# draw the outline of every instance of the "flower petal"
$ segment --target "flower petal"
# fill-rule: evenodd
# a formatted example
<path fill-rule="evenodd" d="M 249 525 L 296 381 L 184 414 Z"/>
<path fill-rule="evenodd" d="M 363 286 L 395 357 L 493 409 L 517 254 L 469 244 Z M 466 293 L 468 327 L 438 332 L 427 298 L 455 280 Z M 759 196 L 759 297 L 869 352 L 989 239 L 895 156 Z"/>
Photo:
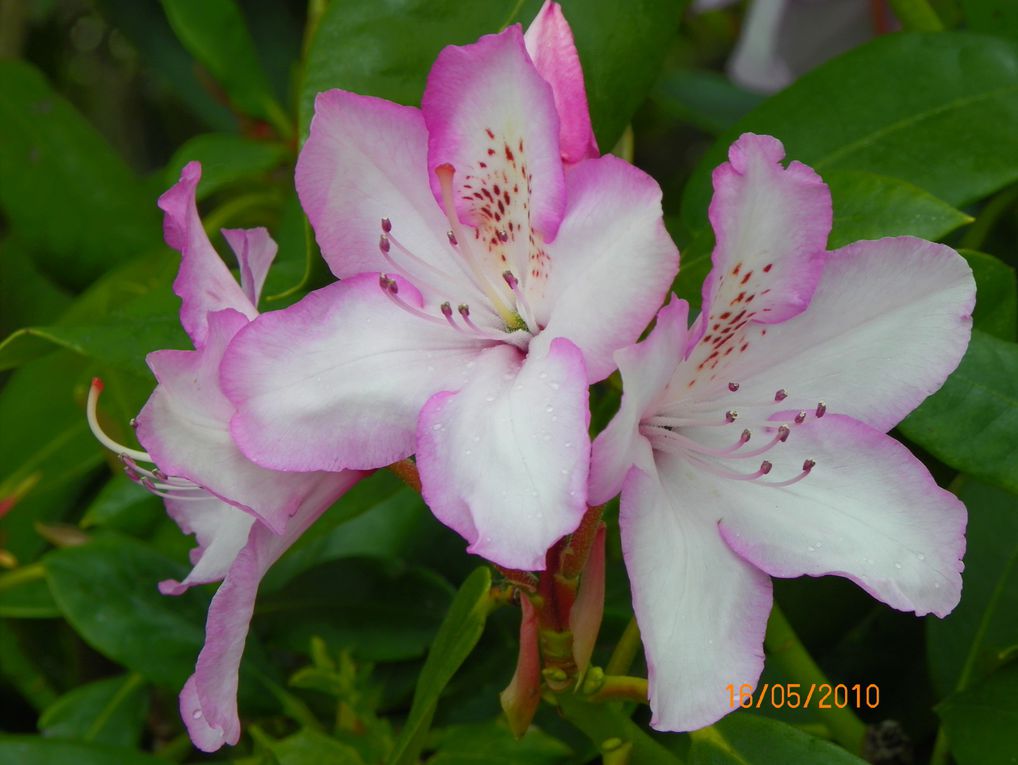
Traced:
<path fill-rule="evenodd" d="M 195 192 L 201 176 L 201 165 L 197 162 L 190 162 L 182 169 L 180 180 L 159 198 L 158 205 L 164 212 L 164 234 L 167 244 L 181 253 L 182 258 L 179 271 L 172 288 L 182 300 L 180 313 L 181 323 L 197 348 L 203 344 L 208 331 L 206 314 L 230 307 L 250 319 L 257 315 L 257 310 L 238 284 L 223 261 L 213 248 L 205 232 L 198 214 L 195 198 Z"/>
<path fill-rule="evenodd" d="M 497 35 L 483 36 L 478 42 L 464 46 L 449 46 L 441 51 L 431 71 L 422 100 L 422 110 L 428 131 L 428 172 L 435 198 L 441 203 L 443 197 L 436 168 L 448 164 L 455 168 L 454 199 L 460 220 L 476 228 L 488 228 L 496 211 L 505 217 L 497 225 L 506 229 L 508 218 L 523 226 L 522 237 L 524 247 L 531 225 L 546 242 L 554 239 L 565 208 L 565 188 L 559 144 L 559 122 L 551 86 L 541 77 L 527 53 L 520 26 L 514 26 Z"/>
<path fill-rule="evenodd" d="M 598 156 L 599 152 L 591 123 L 582 67 L 575 45 L 572 31 L 557 2 L 546 0 L 524 35 L 526 48 L 538 72 L 552 87 L 555 105 L 560 121 L 560 150 L 563 161 L 570 164 Z"/>
<path fill-rule="evenodd" d="M 241 287 L 252 306 L 257 307 L 263 286 L 269 269 L 278 252 L 278 246 L 263 226 L 250 229 L 222 229 L 222 234 L 236 255 L 240 267 Z"/>
<path fill-rule="evenodd" d="M 832 204 L 829 189 L 812 169 L 796 161 L 783 168 L 784 147 L 776 138 L 746 133 L 729 148 L 729 161 L 716 168 L 713 175 L 715 193 L 708 213 L 716 236 L 712 270 L 703 285 L 703 312 L 690 339 L 692 343 L 709 333 L 716 338 L 748 320 L 765 323 L 781 322 L 805 310 L 823 270 L 827 238 L 832 226 Z"/>
<path fill-rule="evenodd" d="M 658 313 L 655 327 L 644 341 L 615 352 L 615 358 L 622 376 L 624 390 L 619 411 L 593 443 L 592 451 L 589 501 L 594 504 L 604 504 L 618 493 L 630 468 L 634 465 L 647 472 L 653 465 L 650 443 L 639 432 L 640 421 L 661 396 L 680 361 L 686 344 L 688 303 L 674 298 Z"/>
<path fill-rule="evenodd" d="M 253 524 L 247 543 L 241 550 L 211 602 L 206 627 L 206 642 L 199 655 L 195 672 L 181 693 L 181 713 L 195 744 L 204 751 L 216 751 L 223 743 L 234 745 L 239 740 L 240 730 L 236 699 L 239 667 L 260 581 L 269 568 L 334 501 L 363 476 L 348 470 L 335 485 L 319 484 L 319 491 L 308 497 L 288 524 L 284 534 L 278 536 L 262 524 Z"/>
<path fill-rule="evenodd" d="M 830 415 L 794 428 L 789 440 L 766 454 L 773 467 L 767 479 L 791 477 L 799 473 L 804 457 L 817 461 L 809 476 L 789 487 L 773 488 L 751 481 L 729 482 L 717 504 L 723 538 L 739 555 L 775 577 L 835 574 L 851 579 L 876 598 L 897 609 L 944 616 L 954 608 L 960 597 L 966 511 L 960 500 L 937 485 L 925 466 L 898 442 L 854 419 Z"/>
<path fill-rule="evenodd" d="M 226 502 L 254 514 L 275 531 L 282 532 L 289 518 L 308 494 L 315 491 L 320 481 L 335 481 L 335 476 L 323 473 L 280 473 L 257 466 L 245 457 L 233 442 L 228 426 L 235 409 L 220 389 L 219 370 L 225 349 L 239 329 L 247 325 L 247 319 L 230 309 L 209 315 L 207 344 L 199 351 L 158 351 L 149 355 L 148 362 L 159 384 L 137 418 L 137 435 L 161 470 L 168 475 L 187 478 Z"/>
<path fill-rule="evenodd" d="M 388 217 L 401 241 L 422 259 L 439 267 L 451 254 L 446 237 L 447 221 L 433 198 L 427 178 L 427 133 L 420 110 L 335 89 L 318 94 L 309 136 L 300 154 L 296 168 L 296 187 L 302 205 L 311 222 L 324 257 L 334 274 L 341 278 L 364 272 L 390 270 L 378 251 L 381 218 Z"/>
<path fill-rule="evenodd" d="M 199 545 L 190 552 L 193 569 L 182 581 L 166 580 L 159 583 L 160 592 L 165 595 L 178 595 L 195 585 L 219 581 L 224 578 L 241 548 L 246 544 L 251 527 L 255 520 L 253 515 L 224 502 L 211 494 L 199 499 L 166 499 L 165 503 L 169 514 L 185 534 L 194 534 Z"/>
<path fill-rule="evenodd" d="M 646 473 L 634 467 L 623 486 L 620 513 L 623 552 L 631 583 L 634 607 L 647 657 L 652 725 L 657 730 L 691 731 L 712 723 L 732 711 L 726 685 L 756 684 L 763 667 L 763 640 L 772 601 L 770 578 L 734 554 L 724 543 L 710 511 L 714 504 L 714 482 L 692 471 L 686 463 L 670 455 L 657 455 L 657 467 Z"/>
<path fill-rule="evenodd" d="M 223 390 L 238 409 L 231 423 L 231 433 L 244 454 L 259 465 L 286 471 L 370 469 L 387 465 L 413 454 L 417 415 L 428 398 L 439 390 L 457 390 L 470 376 L 475 358 L 488 343 L 456 332 L 439 317 L 435 322 L 416 317 L 392 304 L 380 288 L 377 275 L 366 274 L 346 279 L 314 292 L 285 310 L 263 314 L 236 337 L 225 355 L 221 372 Z M 416 309 L 421 306 L 421 294 L 399 279 L 399 298 Z"/>
<path fill-rule="evenodd" d="M 742 410 L 741 401 L 769 401 L 777 389 L 787 390 L 786 407 L 811 410 L 822 400 L 830 411 L 853 416 L 879 430 L 888 431 L 930 394 L 936 391 L 961 360 L 970 337 L 975 285 L 967 262 L 948 247 L 909 237 L 858 242 L 832 253 L 808 312 L 778 325 L 750 326 L 742 338 L 743 352 L 737 354 L 716 383 L 735 380 L 743 386 L 729 404 Z"/>
<path fill-rule="evenodd" d="M 430 399 L 419 416 L 417 457 L 423 496 L 438 519 L 461 534 L 470 544 L 468 550 L 500 565 L 527 570 L 544 570 L 546 550 L 557 540 L 576 528 L 586 509 L 586 486 L 589 461 L 588 419 L 586 374 L 580 352 L 566 340 L 556 340 L 546 356 L 522 359 L 517 349 L 502 345 L 486 351 L 478 360 L 478 374 L 457 393 L 440 393 Z"/>
<path fill-rule="evenodd" d="M 623 346 L 635 342 L 659 308 L 678 269 L 678 252 L 663 225 L 660 187 L 652 178 L 620 159 L 609 155 L 571 167 L 566 176 L 570 204 L 555 242 L 545 248 L 550 260 L 549 280 L 545 288 L 536 279 L 528 282 L 528 297 L 544 330 L 532 342 L 531 351 L 542 352 L 555 337 L 566 337 L 582 350 L 591 383 L 605 378 L 616 368 L 611 354 Z"/>

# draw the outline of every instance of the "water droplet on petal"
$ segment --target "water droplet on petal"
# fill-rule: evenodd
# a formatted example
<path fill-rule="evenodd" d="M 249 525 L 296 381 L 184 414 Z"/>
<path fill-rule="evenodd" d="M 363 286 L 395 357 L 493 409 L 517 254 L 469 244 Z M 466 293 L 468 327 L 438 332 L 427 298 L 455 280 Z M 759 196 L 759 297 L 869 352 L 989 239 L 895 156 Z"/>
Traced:
<path fill-rule="evenodd" d="M 553 407 L 549 405 L 545 407 L 545 411 L 550 414 L 550 413 L 554 412 L 554 407 Z"/>
<path fill-rule="evenodd" d="M 199 709 L 195 709 L 192 714 L 192 718 L 196 720 L 201 719 L 203 715 L 201 710 Z"/>
<path fill-rule="evenodd" d="M 443 427 L 441 423 L 437 423 L 432 426 L 433 431 L 441 431 Z"/>
<path fill-rule="evenodd" d="M 488 403 L 494 402 L 495 398 L 496 397 L 492 395 L 488 395 L 485 399 Z"/>
<path fill-rule="evenodd" d="M 925 554 L 921 553 L 918 553 L 916 557 L 921 561 L 924 561 L 926 558 Z"/>
<path fill-rule="evenodd" d="M 560 384 L 557 382 L 552 381 L 554 382 L 549 383 L 549 387 L 553 389 L 553 390 L 557 390 L 560 388 Z"/>
<path fill-rule="evenodd" d="M 899 562 L 895 562 L 894 565 L 896 569 L 902 569 L 902 564 Z"/>
<path fill-rule="evenodd" d="M 547 377 L 547 372 L 540 372 L 539 375 L 539 379 L 543 380 L 548 378 Z"/>

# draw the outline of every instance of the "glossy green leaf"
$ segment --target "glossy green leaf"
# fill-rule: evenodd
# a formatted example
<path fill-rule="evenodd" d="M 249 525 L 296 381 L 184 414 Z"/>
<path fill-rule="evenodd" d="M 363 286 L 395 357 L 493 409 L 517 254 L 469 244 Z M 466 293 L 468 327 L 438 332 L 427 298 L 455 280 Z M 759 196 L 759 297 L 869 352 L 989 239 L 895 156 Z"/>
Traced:
<path fill-rule="evenodd" d="M 397 741 L 390 765 L 413 765 L 422 748 L 442 692 L 479 640 L 491 607 L 490 595 L 491 575 L 487 566 L 475 570 L 467 579 L 457 593 L 432 644 L 423 668 L 419 676 L 410 713 Z"/>
<path fill-rule="evenodd" d="M 967 353 L 940 391 L 931 396 L 900 424 L 899 428 L 904 435 L 950 466 L 1014 492 L 1018 492 L 1018 353 L 1018 345 L 995 338 L 975 329 Z"/>
<path fill-rule="evenodd" d="M 79 686 L 61 697 L 44 711 L 39 720 L 39 729 L 46 737 L 68 739 L 127 747 L 136 746 L 140 739 L 148 709 L 148 698 L 144 682 L 140 675 L 131 674 L 106 679 Z"/>
<path fill-rule="evenodd" d="M 123 474 L 119 474 L 110 479 L 102 488 L 87 508 L 80 522 L 81 528 L 101 527 L 125 532 L 142 531 L 148 528 L 153 520 L 163 515 L 164 511 L 162 501 Z"/>
<path fill-rule="evenodd" d="M 895 34 L 881 37 L 823 65 L 767 101 L 723 135 L 700 162 L 686 190 L 682 207 L 682 222 L 691 231 L 707 226 L 706 210 L 711 196 L 711 170 L 725 159 L 729 144 L 743 132 L 771 134 L 783 140 L 789 158 L 805 162 L 824 176 L 831 170 L 865 171 L 899 178 L 923 189 L 951 205 L 963 206 L 987 195 L 1018 178 L 1018 133 L 1012 127 L 1018 120 L 1018 43 L 959 31 L 934 34 Z"/>
<path fill-rule="evenodd" d="M 861 765 L 864 761 L 831 743 L 811 736 L 791 726 L 770 718 L 748 714 L 740 711 L 725 718 L 709 727 L 693 733 L 689 765 L 770 765 L 777 762 L 806 763 L 813 765 Z"/>
<path fill-rule="evenodd" d="M 45 570 L 40 564 L 33 564 L 0 574 L 0 617 L 25 618 L 55 618 L 62 614 L 54 601 L 47 582 Z"/>
<path fill-rule="evenodd" d="M 742 89 L 725 76 L 717 72 L 705 70 L 673 69 L 663 74 L 651 93 L 652 100 L 668 115 L 713 134 L 721 134 L 764 100 L 763 96 Z"/>
<path fill-rule="evenodd" d="M 270 743 L 269 747 L 279 765 L 320 765 L 325 762 L 334 765 L 363 765 L 363 760 L 354 749 L 314 729 L 305 729 L 282 740 Z"/>
<path fill-rule="evenodd" d="M 624 752 L 629 750 L 629 761 L 643 765 L 682 765 L 684 760 L 664 747 L 639 725 L 630 719 L 633 710 L 625 710 L 616 704 L 589 703 L 576 696 L 562 694 L 558 701 L 563 716 L 586 735 L 598 750 L 607 749 Z M 626 759 L 619 757 L 618 762 L 626 762 Z"/>
<path fill-rule="evenodd" d="M 483 762 L 487 765 L 554 765 L 565 762 L 572 753 L 569 747 L 559 740 L 532 726 L 521 739 L 517 739 L 509 729 L 503 717 L 495 721 L 451 726 L 438 731 L 429 746 L 436 751 L 428 760 L 429 765 L 470 765 Z"/>
<path fill-rule="evenodd" d="M 336 87 L 412 105 L 419 104 L 427 75 L 439 51 L 449 44 L 464 45 L 517 21 L 527 26 L 539 10 L 540 0 L 494 0 L 482 3 L 465 3 L 454 0 L 395 0 L 384 5 L 367 0 L 349 0 L 331 3 L 321 19 L 306 61 L 300 104 L 301 135 L 305 135 L 312 113 L 315 93 Z M 572 27 L 584 72 L 594 127 L 603 151 L 611 150 L 657 76 L 666 51 L 687 0 L 638 0 L 621 6 L 616 0 L 562 0 L 563 10 Z"/>
<path fill-rule="evenodd" d="M 38 70 L 21 61 L 0 61 L 0 206 L 11 229 L 36 252 L 41 267 L 55 283 L 79 289 L 110 267 L 159 243 L 161 234 L 155 204 L 135 175 L 90 124 L 61 96 L 53 91 Z"/>
<path fill-rule="evenodd" d="M 202 168 L 202 176 L 196 194 L 198 201 L 202 200 L 224 187 L 243 179 L 255 178 L 278 166 L 287 156 L 287 148 L 282 144 L 265 141 L 256 141 L 227 133 L 211 133 L 197 136 L 189 140 L 177 149 L 167 165 L 164 175 L 164 182 L 167 189 L 178 181 L 181 169 L 190 161 L 200 161 Z"/>
<path fill-rule="evenodd" d="M 191 673 L 204 636 L 203 624 L 208 600 L 193 590 L 174 598 L 164 597 L 157 589 L 158 582 L 168 578 L 180 579 L 187 573 L 184 568 L 142 544 L 124 537 L 110 536 L 96 538 L 86 545 L 58 550 L 46 556 L 45 562 L 53 595 L 67 619 L 83 639 L 101 653 L 157 684 L 177 691 Z"/>
<path fill-rule="evenodd" d="M 313 636 L 322 637 L 333 648 L 349 648 L 360 658 L 378 661 L 401 661 L 425 655 L 451 599 L 451 588 L 440 578 L 422 569 L 405 571 L 378 561 L 360 558 L 330 561 L 305 572 L 279 591 L 260 597 L 255 612 L 260 633 L 276 644 L 288 645 L 294 651 L 305 651 Z"/>
<path fill-rule="evenodd" d="M 17 329 L 34 324 L 43 324 L 51 322 L 55 316 L 59 316 L 72 300 L 70 294 L 55 284 L 39 270 L 24 248 L 9 240 L 0 242 L 0 284 L 11 286 L 0 291 L 0 338 L 5 337 Z"/>
<path fill-rule="evenodd" d="M 971 688 L 953 696 L 938 706 L 936 710 L 944 725 L 952 753 L 959 765 L 1013 765 L 1016 758 L 1016 731 L 1018 727 L 1018 663 L 1012 663 Z"/>
<path fill-rule="evenodd" d="M 161 0 L 167 17 L 180 41 L 223 87 L 231 101 L 241 110 L 250 115 L 265 118 L 274 117 L 280 110 L 275 101 L 241 11 L 234 0 Z"/>
<path fill-rule="evenodd" d="M 83 405 L 88 379 L 83 360 L 66 351 L 33 361 L 12 374 L 0 394 L 0 497 L 20 496 L 12 508 L 0 518 L 0 537 L 3 545 L 23 565 L 33 560 L 47 544 L 35 529 L 35 523 L 61 520 L 74 510 L 74 500 L 94 469 L 102 463 L 102 449 L 88 430 Z"/>
<path fill-rule="evenodd" d="M 927 649 L 933 682 L 941 698 L 956 689 L 963 690 L 999 667 L 1008 648 L 1018 643 L 1018 500 L 1013 494 L 965 477 L 957 493 L 968 508 L 969 518 L 966 534 L 967 544 L 961 601 L 952 613 L 943 619 L 927 618 Z"/>
<path fill-rule="evenodd" d="M 0 735 L 0 762 L 25 765 L 95 765 L 166 765 L 167 760 L 143 753 L 135 750 L 98 744 L 73 742 L 32 736 Z"/>
<path fill-rule="evenodd" d="M 976 305 L 973 314 L 974 327 L 1002 340 L 1015 341 L 1018 329 L 1018 285 L 1016 285 L 1015 270 L 1004 262 L 990 255 L 969 250 L 960 251 L 972 269 L 977 289 Z"/>
<path fill-rule="evenodd" d="M 824 179 L 829 185 L 834 203 L 834 223 L 828 242 L 828 248 L 834 249 L 859 240 L 906 234 L 932 240 L 939 240 L 961 226 L 971 222 L 972 218 L 912 184 L 893 178 L 860 171 L 832 170 L 824 174 Z"/>

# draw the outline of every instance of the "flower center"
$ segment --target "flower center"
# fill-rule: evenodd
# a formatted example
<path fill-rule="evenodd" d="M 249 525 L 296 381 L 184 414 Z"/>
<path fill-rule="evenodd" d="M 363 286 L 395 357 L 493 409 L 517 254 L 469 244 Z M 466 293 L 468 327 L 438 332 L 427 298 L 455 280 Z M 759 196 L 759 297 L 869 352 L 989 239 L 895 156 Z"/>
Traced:
<path fill-rule="evenodd" d="M 453 186 L 454 168 L 446 163 L 436 169 L 441 189 L 443 210 L 450 226 L 447 239 L 458 274 L 451 274 L 420 257 L 396 238 L 390 218 L 382 218 L 379 249 L 391 272 L 445 300 L 439 307 L 442 316 L 414 307 L 400 297 L 397 283 L 387 273 L 380 274 L 380 287 L 395 304 L 419 318 L 449 324 L 458 331 L 484 339 L 521 345 L 542 329 L 528 300 L 518 275 L 508 268 L 505 255 L 493 258 L 480 230 L 463 226 L 456 212 Z M 510 236 L 505 229 L 496 228 L 491 236 L 496 244 L 509 242 Z M 524 332 L 526 337 L 511 337 Z"/>
<path fill-rule="evenodd" d="M 116 453 L 128 478 L 137 483 L 156 496 L 178 500 L 198 500 L 207 498 L 209 494 L 203 488 L 186 478 L 169 476 L 162 472 L 148 453 L 128 447 L 111 438 L 100 426 L 97 415 L 97 403 L 104 386 L 101 379 L 94 377 L 89 390 L 86 413 L 89 426 L 96 439 L 107 448 Z M 146 463 L 152 467 L 145 467 L 142 463 Z M 132 420 L 132 427 L 136 423 Z"/>
<path fill-rule="evenodd" d="M 784 388 L 776 391 L 771 402 L 745 401 L 741 405 L 754 413 L 744 418 L 735 407 L 718 410 L 722 402 L 717 399 L 699 402 L 679 399 L 665 403 L 655 416 L 649 417 L 641 423 L 640 432 L 648 439 L 655 450 L 681 456 L 700 469 L 722 478 L 743 481 L 758 481 L 771 473 L 774 463 L 764 458 L 755 471 L 746 469 L 744 460 L 755 460 L 782 446 L 793 436 L 796 428 L 809 420 L 822 418 L 828 410 L 823 402 L 819 402 L 814 409 L 789 412 L 778 406 L 789 396 Z M 798 475 L 775 481 L 759 481 L 764 485 L 776 488 L 790 486 L 806 478 L 817 464 L 811 457 L 804 462 Z M 727 390 L 734 395 L 741 387 L 737 382 L 729 382 Z M 731 436 L 727 438 L 718 438 L 719 432 Z M 759 446 L 749 447 L 751 441 Z"/>

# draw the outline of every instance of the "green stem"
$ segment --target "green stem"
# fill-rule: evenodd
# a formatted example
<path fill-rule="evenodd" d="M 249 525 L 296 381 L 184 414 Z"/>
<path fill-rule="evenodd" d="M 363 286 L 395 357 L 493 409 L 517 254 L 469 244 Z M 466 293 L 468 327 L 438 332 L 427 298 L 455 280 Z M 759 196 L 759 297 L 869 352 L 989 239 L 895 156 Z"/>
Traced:
<path fill-rule="evenodd" d="M 624 700 L 644 704 L 648 704 L 648 680 L 645 678 L 621 675 L 605 675 L 597 689 L 586 696 L 590 701 L 602 702 L 616 700 Z"/>
<path fill-rule="evenodd" d="M 791 677 L 805 687 L 830 683 L 828 679 L 804 647 L 779 607 L 775 604 L 770 615 L 764 644 L 771 662 L 775 662 Z M 829 709 L 824 709 L 821 713 L 835 740 L 853 753 L 861 753 L 865 736 L 866 726 L 849 707 L 839 709 L 834 705 Z"/>
<path fill-rule="evenodd" d="M 927 0 L 889 0 L 890 6 L 906 31 L 934 32 L 943 31 L 944 26 L 940 19 Z"/>
<path fill-rule="evenodd" d="M 683 765 L 683 760 L 676 754 L 666 749 L 630 719 L 628 714 L 618 705 L 589 703 L 578 696 L 565 692 L 555 698 L 564 717 L 587 736 L 601 750 L 607 749 L 615 751 L 631 743 L 631 762 L 637 763 L 644 762 L 662 765 Z"/>
<path fill-rule="evenodd" d="M 605 668 L 606 675 L 621 675 L 627 673 L 641 648 L 641 641 L 639 627 L 634 616 L 627 625 Z"/>

